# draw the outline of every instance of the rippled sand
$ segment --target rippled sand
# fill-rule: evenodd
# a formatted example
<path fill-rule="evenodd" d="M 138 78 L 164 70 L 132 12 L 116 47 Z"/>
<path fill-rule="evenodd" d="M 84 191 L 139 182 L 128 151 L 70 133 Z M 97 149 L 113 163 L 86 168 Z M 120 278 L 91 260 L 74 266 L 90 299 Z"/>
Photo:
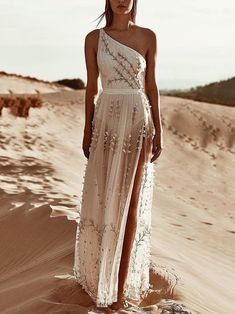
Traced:
<path fill-rule="evenodd" d="M 98 313 L 89 297 L 74 280 L 72 272 L 77 212 L 80 208 L 81 184 L 86 161 L 81 148 L 84 122 L 84 91 L 43 94 L 43 108 L 31 108 L 27 118 L 13 117 L 5 107 L 0 120 L 0 193 L 1 199 L 0 222 L 0 279 L 0 313 Z M 155 166 L 155 182 L 152 217 L 152 261 L 151 276 L 152 290 L 146 300 L 123 313 L 208 313 L 229 314 L 234 312 L 233 301 L 235 254 L 232 248 L 235 235 L 234 215 L 235 201 L 234 197 L 235 185 L 234 175 L 235 149 L 234 109 L 223 106 L 196 102 L 184 99 L 161 96 L 161 108 L 164 137 L 164 148 Z"/>

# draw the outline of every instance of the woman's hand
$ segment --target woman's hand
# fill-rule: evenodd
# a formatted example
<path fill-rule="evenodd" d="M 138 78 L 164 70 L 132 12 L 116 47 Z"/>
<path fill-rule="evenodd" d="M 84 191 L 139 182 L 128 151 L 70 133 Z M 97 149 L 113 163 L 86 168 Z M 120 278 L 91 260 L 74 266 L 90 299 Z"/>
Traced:
<path fill-rule="evenodd" d="M 155 134 L 153 140 L 152 153 L 153 155 L 150 161 L 151 162 L 155 161 L 160 155 L 163 148 L 162 145 L 161 140 L 161 136 L 160 138 L 159 134 Z"/>
<path fill-rule="evenodd" d="M 85 157 L 88 159 L 89 157 L 90 152 L 89 151 L 90 146 L 92 137 L 92 126 L 87 126 L 89 127 L 85 127 L 84 129 L 83 142 L 82 146 Z"/>

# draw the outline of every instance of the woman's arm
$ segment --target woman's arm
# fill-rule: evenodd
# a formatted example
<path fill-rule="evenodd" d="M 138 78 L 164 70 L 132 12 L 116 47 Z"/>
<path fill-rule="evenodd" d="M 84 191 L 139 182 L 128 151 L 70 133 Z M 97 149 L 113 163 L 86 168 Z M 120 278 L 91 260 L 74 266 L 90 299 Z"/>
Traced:
<path fill-rule="evenodd" d="M 94 111 L 94 100 L 98 92 L 98 80 L 99 72 L 97 62 L 97 46 L 98 42 L 99 30 L 95 30 L 89 33 L 88 33 L 85 39 L 85 57 L 87 73 L 87 83 L 85 97 L 85 126 L 84 130 L 90 129 L 92 124 L 93 117 Z"/>
<path fill-rule="evenodd" d="M 154 125 L 156 130 L 157 143 L 161 148 L 162 146 L 162 128 L 160 114 L 160 99 L 158 87 L 156 81 L 155 74 L 157 54 L 157 39 L 156 35 L 153 31 L 149 29 L 148 32 L 148 38 L 149 48 L 147 52 L 147 63 L 145 83 L 145 91 L 147 96 L 148 96 L 151 106 L 152 113 Z"/>
<path fill-rule="evenodd" d="M 89 157 L 89 149 L 91 141 L 92 133 L 92 123 L 94 114 L 95 104 L 94 105 L 95 98 L 98 92 L 98 80 L 99 72 L 97 62 L 97 50 L 99 34 L 99 30 L 94 30 L 87 34 L 85 40 L 85 57 L 87 73 L 87 83 L 85 95 L 85 122 L 83 142 L 83 149 L 84 153 L 87 158 Z"/>

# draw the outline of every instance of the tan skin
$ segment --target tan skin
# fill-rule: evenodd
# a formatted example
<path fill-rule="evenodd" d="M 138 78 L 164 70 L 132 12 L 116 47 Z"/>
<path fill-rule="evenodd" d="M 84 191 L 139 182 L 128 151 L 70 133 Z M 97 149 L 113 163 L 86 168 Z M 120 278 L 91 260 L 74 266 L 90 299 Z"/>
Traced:
<path fill-rule="evenodd" d="M 133 0 L 110 0 L 111 5 L 113 12 L 112 26 L 103 28 L 111 37 L 142 54 L 146 61 L 145 92 L 149 99 L 151 106 L 153 120 L 155 128 L 155 135 L 152 142 L 152 151 L 151 162 L 155 161 L 160 156 L 162 149 L 162 129 L 160 117 L 159 92 L 156 82 L 155 74 L 155 70 L 157 54 L 157 39 L 156 35 L 152 30 L 138 26 L 131 21 L 131 9 L 133 4 Z M 85 115 L 86 115 L 83 140 L 83 151 L 86 158 L 89 158 L 89 148 L 91 143 L 92 129 L 92 123 L 94 112 L 94 107 L 95 99 L 98 93 L 98 81 L 99 71 L 97 63 L 97 52 L 99 35 L 99 31 L 97 28 L 86 35 L 85 42 L 85 55 L 87 71 L 87 84 L 85 98 Z M 109 307 L 112 309 L 121 309 L 124 305 L 123 291 L 126 278 L 130 257 L 130 252 L 136 228 L 136 211 L 138 200 L 144 161 L 144 152 L 141 151 L 140 161 L 137 170 L 128 216 L 122 256 L 119 273 L 118 296 L 118 300 Z M 127 8 L 118 8 L 118 4 L 123 4 Z"/>

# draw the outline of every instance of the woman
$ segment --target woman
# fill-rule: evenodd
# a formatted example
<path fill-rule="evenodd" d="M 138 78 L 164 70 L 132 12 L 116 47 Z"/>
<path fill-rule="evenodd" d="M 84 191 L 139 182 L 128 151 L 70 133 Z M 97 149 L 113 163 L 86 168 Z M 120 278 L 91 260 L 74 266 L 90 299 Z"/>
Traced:
<path fill-rule="evenodd" d="M 85 52 L 87 71 L 87 82 L 85 102 L 86 114 L 83 143 L 84 154 L 87 159 L 84 180 L 80 218 L 76 236 L 75 255 L 73 272 L 77 280 L 94 301 L 98 307 L 108 307 L 112 309 L 119 309 L 125 307 L 128 303 L 128 299 L 134 299 L 139 300 L 147 294 L 149 287 L 150 245 L 151 212 L 153 181 L 153 163 L 160 155 L 162 148 L 162 130 L 160 118 L 159 99 L 159 94 L 155 79 L 155 69 L 157 46 L 156 35 L 152 30 L 135 25 L 137 0 L 106 0 L 105 12 L 101 15 L 106 18 L 106 27 L 90 32 L 85 38 Z M 103 89 L 96 100 L 98 89 L 97 79 L 100 74 Z"/>

